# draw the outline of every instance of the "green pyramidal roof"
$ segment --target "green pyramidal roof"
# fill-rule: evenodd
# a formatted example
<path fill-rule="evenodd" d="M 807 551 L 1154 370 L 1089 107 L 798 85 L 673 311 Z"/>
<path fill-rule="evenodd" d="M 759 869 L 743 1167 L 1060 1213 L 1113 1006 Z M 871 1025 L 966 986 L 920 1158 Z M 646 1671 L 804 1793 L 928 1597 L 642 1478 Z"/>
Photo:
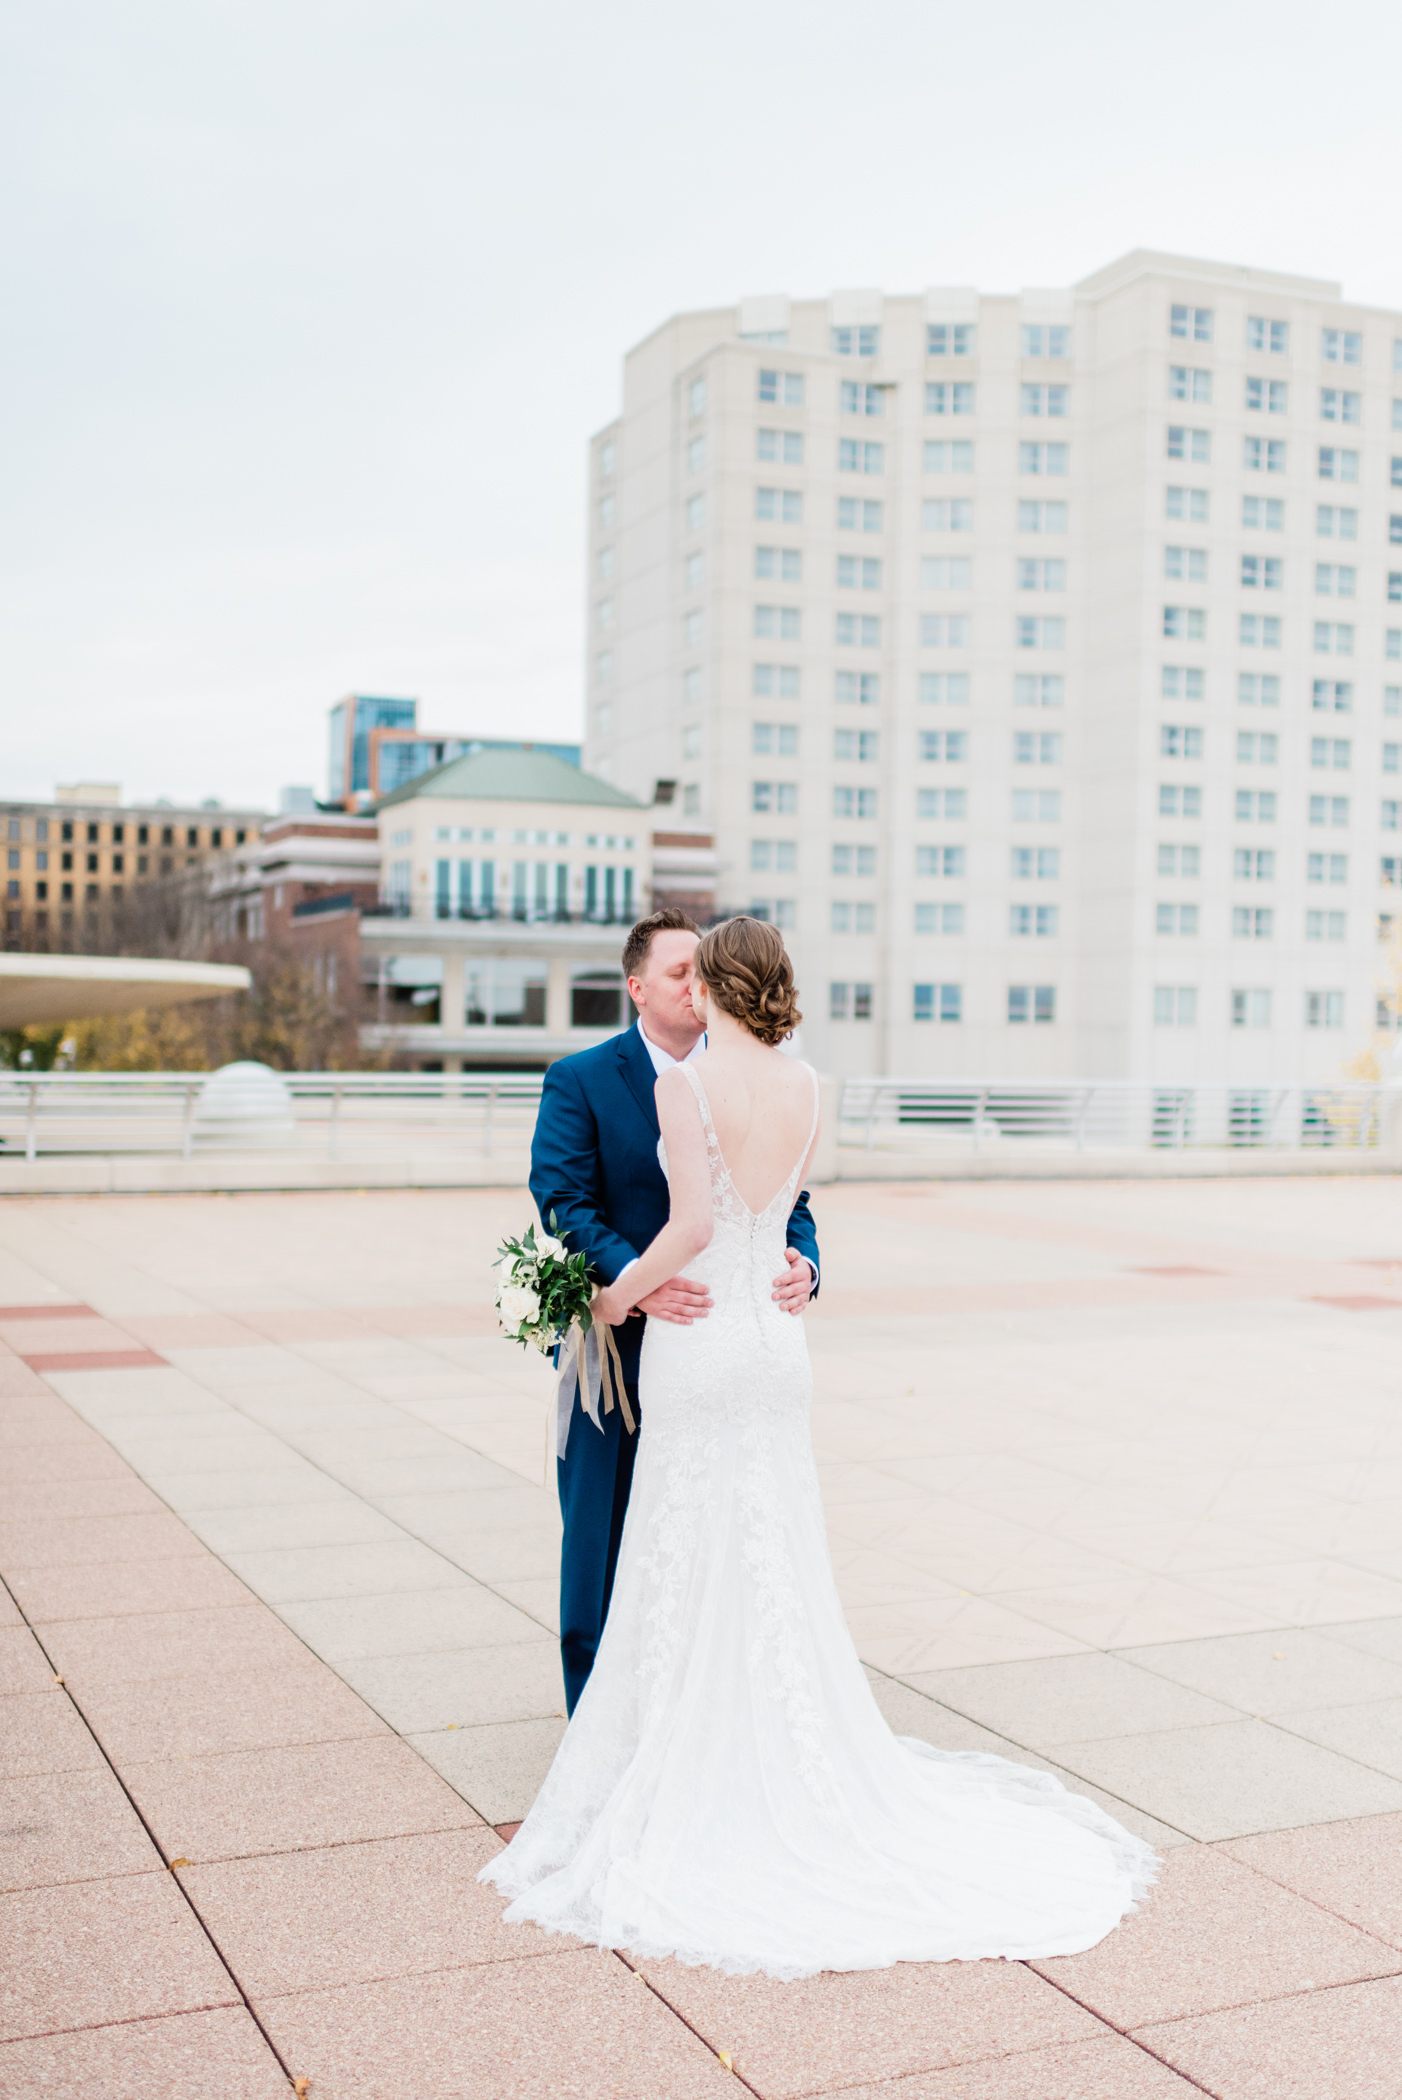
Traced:
<path fill-rule="evenodd" d="M 527 749 L 485 751 L 454 759 L 409 781 L 378 801 L 377 810 L 423 798 L 568 803 L 642 811 L 648 806 L 610 784 L 549 753 Z"/>

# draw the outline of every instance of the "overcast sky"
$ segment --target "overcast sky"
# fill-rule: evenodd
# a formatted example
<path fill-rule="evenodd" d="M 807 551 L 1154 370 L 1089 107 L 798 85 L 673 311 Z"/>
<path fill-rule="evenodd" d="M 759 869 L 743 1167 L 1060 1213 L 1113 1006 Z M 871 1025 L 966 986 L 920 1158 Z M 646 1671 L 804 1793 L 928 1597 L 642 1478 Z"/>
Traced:
<path fill-rule="evenodd" d="M 574 1 L 344 0 L 12 0 L 0 10 L 0 797 L 48 796 L 56 779 L 118 778 L 128 794 L 267 802 L 286 781 L 325 782 L 325 709 L 346 690 L 417 696 L 429 728 L 580 734 L 585 439 L 617 409 L 620 354 L 670 312 L 759 292 L 962 283 L 993 291 L 1067 283 L 1138 245 L 1342 279 L 1348 296 L 1402 307 L 1398 93 L 1402 9 L 1315 0 L 966 0 L 959 6 L 887 0 Z"/>

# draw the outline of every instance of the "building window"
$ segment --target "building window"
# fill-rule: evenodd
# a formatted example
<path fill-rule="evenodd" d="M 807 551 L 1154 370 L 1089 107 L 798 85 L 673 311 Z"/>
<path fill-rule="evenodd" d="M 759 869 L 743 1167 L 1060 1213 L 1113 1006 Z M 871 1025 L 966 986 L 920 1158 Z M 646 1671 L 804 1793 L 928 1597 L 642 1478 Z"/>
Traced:
<path fill-rule="evenodd" d="M 1170 986 L 1155 986 L 1154 991 L 1154 1026 L 1159 1027 L 1192 1027 L 1196 1025 L 1197 1011 L 1197 991 L 1195 987 Z"/>
<path fill-rule="evenodd" d="M 1042 560 L 1020 557 L 1015 564 L 1016 584 L 1019 590 L 1065 591 L 1066 587 L 1066 563 L 1061 559 Z"/>
<path fill-rule="evenodd" d="M 1233 877 L 1239 880 L 1274 881 L 1276 856 L 1273 849 L 1235 848 L 1233 858 Z"/>
<path fill-rule="evenodd" d="M 839 388 L 839 408 L 841 413 L 877 417 L 884 414 L 885 389 L 879 385 L 850 381 L 841 381 Z"/>
<path fill-rule="evenodd" d="M 1068 528 L 1068 506 L 1064 500 L 1045 501 L 1021 499 L 1018 504 L 1018 532 L 1064 534 Z"/>
<path fill-rule="evenodd" d="M 1273 732 L 1238 731 L 1236 742 L 1236 758 L 1238 763 L 1273 765 L 1278 762 L 1279 737 Z"/>
<path fill-rule="evenodd" d="M 840 762 L 876 763 L 879 757 L 879 732 L 874 730 L 836 729 L 834 733 L 834 760 Z"/>
<path fill-rule="evenodd" d="M 1274 909 L 1269 907 L 1234 906 L 1232 912 L 1232 935 L 1233 939 L 1268 940 L 1274 938 Z"/>
<path fill-rule="evenodd" d="M 756 638 L 775 638 L 787 640 L 799 640 L 801 630 L 801 616 L 799 608 L 757 604 L 754 608 L 753 632 Z"/>
<path fill-rule="evenodd" d="M 873 788 L 859 788 L 840 786 L 833 788 L 833 816 L 838 819 L 854 819 L 862 821 L 875 821 L 877 814 L 877 790 Z"/>
<path fill-rule="evenodd" d="M 1327 505 L 1318 505 L 1316 511 L 1316 528 L 1318 536 L 1352 540 L 1357 538 L 1358 513 L 1356 508 Z"/>
<path fill-rule="evenodd" d="M 1347 828 L 1350 814 L 1348 797 L 1313 794 L 1308 797 L 1308 822 L 1315 827 Z M 1388 827 L 1384 816 L 1384 828 Z"/>
<path fill-rule="evenodd" d="M 1016 846 L 1011 849 L 1011 875 L 1014 880 L 1058 880 L 1060 873 L 1060 849 L 1056 847 L 1026 847 Z"/>
<path fill-rule="evenodd" d="M 970 644 L 971 624 L 969 616 L 961 614 L 925 614 L 920 616 L 920 644 L 926 647 L 966 647 Z"/>
<path fill-rule="evenodd" d="M 1020 707 L 1062 707 L 1064 699 L 1064 677 L 1060 674 L 1016 673 L 1014 677 L 1014 705 Z"/>
<path fill-rule="evenodd" d="M 1015 765 L 1059 765 L 1062 759 L 1062 737 L 1060 732 L 1014 731 L 1013 736 L 1013 761 Z"/>
<path fill-rule="evenodd" d="M 796 583 L 802 581 L 802 554 L 800 549 L 760 545 L 755 548 L 754 573 L 758 580 L 777 580 Z"/>
<path fill-rule="evenodd" d="M 1307 855 L 1306 866 L 1307 881 L 1312 884 L 1345 884 L 1348 878 L 1348 855 L 1336 853 L 1311 852 Z M 1393 880 L 1388 871 L 1395 863 L 1384 860 L 1382 864 L 1384 882 Z"/>
<path fill-rule="evenodd" d="M 1175 304 L 1170 307 L 1169 336 L 1179 339 L 1208 343 L 1212 342 L 1213 310 L 1181 304 Z"/>
<path fill-rule="evenodd" d="M 918 733 L 918 757 L 924 763 L 965 763 L 968 756 L 968 733 L 962 730 L 923 730 Z"/>
<path fill-rule="evenodd" d="M 1207 523 L 1209 518 L 1209 494 L 1207 490 L 1170 484 L 1165 490 L 1165 516 L 1171 520 Z"/>
<path fill-rule="evenodd" d="M 1270 823 L 1276 821 L 1278 797 L 1275 791 L 1258 791 L 1238 789 L 1235 794 L 1235 817 L 1238 822 L 1253 822 Z"/>
<path fill-rule="evenodd" d="M 1307 1028 L 1341 1029 L 1343 1025 L 1344 995 L 1341 990 L 1328 991 L 1307 991 L 1305 997 L 1305 1020 Z"/>
<path fill-rule="evenodd" d="M 1166 453 L 1169 459 L 1204 464 L 1210 462 L 1210 433 L 1206 430 L 1170 425 L 1167 431 Z"/>
<path fill-rule="evenodd" d="M 1055 1022 L 1056 992 L 1054 986 L 1009 986 L 1007 997 L 1007 1020 L 1010 1025 L 1027 1024 L 1050 1024 Z"/>
<path fill-rule="evenodd" d="M 1020 408 L 1023 416 L 1066 418 L 1069 414 L 1069 387 L 1062 385 L 1030 384 L 1024 383 L 1020 390 Z"/>
<path fill-rule="evenodd" d="M 1351 740 L 1343 738 L 1315 737 L 1310 740 L 1310 765 L 1315 769 L 1349 770 L 1351 766 Z"/>
<path fill-rule="evenodd" d="M 832 845 L 831 854 L 832 873 L 836 876 L 874 877 L 876 873 L 876 847 L 869 845 L 854 845 L 847 842 Z"/>
<path fill-rule="evenodd" d="M 882 585 L 882 561 L 878 558 L 839 554 L 837 558 L 837 583 L 839 588 L 854 589 L 879 590 Z"/>
<path fill-rule="evenodd" d="M 1205 671 L 1200 667 L 1165 665 L 1161 667 L 1161 697 L 1168 699 L 1202 700 L 1205 692 Z"/>
<path fill-rule="evenodd" d="M 1232 990 L 1230 997 L 1231 1026 L 1264 1029 L 1271 1025 L 1271 1013 L 1272 995 L 1269 989 Z"/>
<path fill-rule="evenodd" d="M 1245 496 L 1243 500 L 1243 527 L 1247 529 L 1284 530 L 1285 508 L 1283 499 Z"/>
<path fill-rule="evenodd" d="M 1268 440 L 1257 437 L 1247 437 L 1244 441 L 1244 463 L 1247 470 L 1280 473 L 1286 472 L 1286 447 L 1283 440 Z"/>
<path fill-rule="evenodd" d="M 1356 568 L 1352 566 L 1317 562 L 1315 572 L 1315 589 L 1317 594 L 1353 598 L 1356 594 Z"/>
<path fill-rule="evenodd" d="M 834 354 L 845 356 L 873 357 L 879 354 L 880 338 L 880 327 L 876 325 L 834 326 L 831 331 L 831 348 Z"/>
<path fill-rule="evenodd" d="M 1212 376 L 1209 370 L 1178 365 L 1170 365 L 1168 373 L 1168 393 L 1171 400 L 1209 405 L 1212 397 Z M 1024 387 L 1024 397 L 1029 390 Z"/>
<path fill-rule="evenodd" d="M 704 435 L 700 435 L 689 441 L 686 450 L 687 465 L 690 473 L 697 473 L 703 470 L 706 462 L 706 439 Z"/>
<path fill-rule="evenodd" d="M 1061 795 L 1058 789 L 1013 789 L 1011 797 L 1011 816 L 1013 822 L 1059 822 L 1061 814 Z"/>
<path fill-rule="evenodd" d="M 1277 648 L 1281 646 L 1282 622 L 1278 616 L 1265 616 L 1244 613 L 1239 616 L 1239 641 L 1242 646 L 1258 646 L 1268 648 Z"/>
<path fill-rule="evenodd" d="M 964 821 L 967 816 L 967 791 L 962 788 L 919 788 L 916 793 L 916 816 L 919 821 L 937 820 Z"/>
<path fill-rule="evenodd" d="M 1190 903 L 1160 902 L 1155 906 L 1155 933 L 1159 936 L 1196 938 L 1199 930 L 1199 906 Z"/>
<path fill-rule="evenodd" d="M 1194 819 L 1201 817 L 1202 803 L 1202 792 L 1200 787 L 1164 783 L 1160 785 L 1158 793 L 1158 812 L 1161 817 L 1180 817 Z"/>
<path fill-rule="evenodd" d="M 1069 470 L 1069 446 L 1063 442 L 1038 442 L 1024 441 L 1019 444 L 1019 472 L 1025 475 L 1066 475 Z"/>
<path fill-rule="evenodd" d="M 1164 564 L 1165 576 L 1171 580 L 1207 581 L 1208 558 L 1206 549 L 1171 545 L 1166 547 Z"/>
<path fill-rule="evenodd" d="M 1319 941 L 1342 942 L 1346 939 L 1346 912 L 1339 910 L 1330 911 L 1311 909 L 1306 912 L 1305 936 L 1307 941 Z"/>
<path fill-rule="evenodd" d="M 797 814 L 798 790 L 796 784 L 785 782 L 780 783 L 755 781 L 752 785 L 751 809 L 757 813 Z"/>
<path fill-rule="evenodd" d="M 756 433 L 756 457 L 762 462 L 781 463 L 789 465 L 802 465 L 804 455 L 802 433 L 761 427 Z"/>
<path fill-rule="evenodd" d="M 1021 331 L 1022 356 L 1029 358 L 1065 359 L 1071 356 L 1071 330 L 1069 326 L 1058 324 L 1023 324 Z"/>
<path fill-rule="evenodd" d="M 972 582 L 971 558 L 964 556 L 927 556 L 921 560 L 920 583 L 922 590 L 968 589 Z"/>
<path fill-rule="evenodd" d="M 836 615 L 835 638 L 837 646 L 879 647 L 881 640 L 881 621 L 879 615 L 840 612 Z"/>
<path fill-rule="evenodd" d="M 915 1022 L 959 1023 L 962 1019 L 962 987 L 958 984 L 941 983 L 937 984 L 914 984 L 913 989 L 912 1017 Z"/>
<path fill-rule="evenodd" d="M 838 466 L 840 471 L 868 474 L 881 474 L 884 470 L 884 446 L 879 443 L 854 439 L 840 439 L 838 446 Z"/>
<path fill-rule="evenodd" d="M 1283 562 L 1280 558 L 1244 554 L 1241 558 L 1241 583 L 1244 588 L 1259 588 L 1277 590 L 1283 589 Z"/>
<path fill-rule="evenodd" d="M 1200 874 L 1200 848 L 1195 845 L 1168 843 L 1160 843 L 1157 850 L 1157 873 L 1161 876 L 1178 876 L 1195 880 Z"/>
<path fill-rule="evenodd" d="M 1315 622 L 1314 627 L 1314 648 L 1317 653 L 1353 655 L 1355 631 L 1352 625 L 1345 623 Z"/>
<path fill-rule="evenodd" d="M 797 757 L 799 745 L 799 731 L 797 725 L 757 722 L 752 725 L 752 752 L 756 755 L 776 755 L 782 757 Z"/>
<path fill-rule="evenodd" d="M 966 872 L 966 849 L 962 846 L 942 845 L 924 845 L 916 847 L 915 873 L 917 878 L 963 879 Z"/>
<path fill-rule="evenodd" d="M 1017 616 L 1014 623 L 1014 641 L 1017 648 L 1060 648 L 1065 646 L 1065 621 L 1060 617 Z"/>
<path fill-rule="evenodd" d="M 803 500 L 801 491 L 759 486 L 756 490 L 756 519 L 762 522 L 780 522 L 788 524 L 802 524 Z"/>
<path fill-rule="evenodd" d="M 800 695 L 800 674 L 797 666 L 755 663 L 752 668 L 752 692 L 757 697 L 778 697 L 788 699 L 798 699 Z"/>
<path fill-rule="evenodd" d="M 1197 760 L 1203 757 L 1203 730 L 1195 726 L 1161 725 L 1160 734 L 1160 754 L 1166 758 Z"/>
<path fill-rule="evenodd" d="M 837 521 L 838 529 L 878 533 L 884 529 L 884 505 L 880 500 L 864 499 L 853 497 L 838 497 Z"/>
<path fill-rule="evenodd" d="M 1262 317 L 1249 317 L 1246 324 L 1246 342 L 1248 350 L 1282 355 L 1288 352 L 1289 325 L 1286 321 L 1269 319 Z"/>
<path fill-rule="evenodd" d="M 1030 937 L 1053 938 L 1057 936 L 1059 908 L 1055 905 L 1038 905 L 1014 903 L 1009 906 L 1009 935 L 1014 938 Z"/>
<path fill-rule="evenodd" d="M 873 996 L 871 983 L 832 982 L 830 986 L 829 1009 L 830 1018 L 835 1021 L 855 1020 L 868 1022 L 872 1017 Z"/>
<path fill-rule="evenodd" d="M 932 382 L 925 385 L 925 411 L 927 415 L 972 416 L 975 412 L 975 388 L 971 382 Z"/>
<path fill-rule="evenodd" d="M 923 451 L 924 470 L 928 473 L 972 473 L 974 469 L 974 448 L 971 440 L 940 440 L 925 440 Z"/>
<path fill-rule="evenodd" d="M 965 672 L 921 672 L 918 677 L 918 698 L 922 705 L 968 706 L 970 683 L 969 674 Z"/>
<path fill-rule="evenodd" d="M 838 670 L 835 675 L 835 699 L 840 704 L 870 706 L 878 704 L 880 697 L 880 678 L 878 673 Z"/>
<path fill-rule="evenodd" d="M 804 376 L 800 373 L 761 369 L 758 374 L 757 395 L 760 402 L 800 408 L 804 405 Z"/>
<path fill-rule="evenodd" d="M 1322 330 L 1321 351 L 1325 361 L 1342 363 L 1356 366 L 1361 364 L 1362 346 L 1361 333 L 1327 328 Z"/>
<path fill-rule="evenodd" d="M 1176 639 L 1203 640 L 1206 634 L 1206 611 L 1201 608 L 1189 608 L 1178 606 L 1165 606 L 1163 610 L 1162 631 L 1165 638 Z"/>
<path fill-rule="evenodd" d="M 1359 455 L 1355 449 L 1330 447 L 1320 447 L 1318 451 L 1318 478 L 1344 482 L 1357 483 Z M 1394 469 L 1402 463 L 1394 462 Z M 1398 479 L 1394 470 L 1394 483 Z"/>
<path fill-rule="evenodd" d="M 1270 380 L 1255 376 L 1248 376 L 1245 383 L 1245 405 L 1247 410 L 1275 414 L 1288 414 L 1288 383 L 1281 380 Z"/>
<path fill-rule="evenodd" d="M 955 324 L 929 323 L 926 332 L 926 349 L 929 356 L 968 356 L 974 353 L 977 333 L 973 324 Z"/>
<path fill-rule="evenodd" d="M 857 902 L 834 900 L 830 906 L 830 931 L 835 934 L 873 935 L 875 931 L 875 905 L 871 902 Z"/>
<path fill-rule="evenodd" d="M 686 529 L 691 532 L 699 531 L 704 528 L 706 499 L 704 493 L 698 492 L 688 497 L 685 507 L 685 515 Z M 607 502 L 612 503 L 611 497 Z"/>
<path fill-rule="evenodd" d="M 1320 419 L 1357 425 L 1361 419 L 1361 395 L 1355 391 L 1326 388 L 1320 391 Z"/>

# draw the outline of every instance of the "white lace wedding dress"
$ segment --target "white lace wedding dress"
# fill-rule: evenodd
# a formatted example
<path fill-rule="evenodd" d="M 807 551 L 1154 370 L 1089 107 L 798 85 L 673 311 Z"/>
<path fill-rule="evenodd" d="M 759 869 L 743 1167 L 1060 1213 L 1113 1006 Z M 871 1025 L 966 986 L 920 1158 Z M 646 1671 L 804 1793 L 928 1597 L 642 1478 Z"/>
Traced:
<path fill-rule="evenodd" d="M 1151 1848 L 1050 1776 L 985 1753 L 948 1752 L 893 1734 L 880 1714 L 845 1624 L 832 1577 L 810 1437 L 811 1376 L 803 1325 L 771 1300 L 803 1158 L 762 1213 L 751 1213 L 732 1186 L 696 1069 L 683 1064 L 696 1093 L 711 1162 L 714 1238 L 685 1273 L 710 1287 L 715 1309 L 694 1326 L 649 1322 L 640 1367 L 640 1443 L 610 1610 L 592 1674 L 536 1802 L 512 1842 L 481 1873 L 513 1900 L 505 1914 L 606 1947 L 783 1979 L 911 1961 L 1047 1956 L 1086 1950 L 1105 1936 L 1147 1890 L 1158 1865 Z"/>

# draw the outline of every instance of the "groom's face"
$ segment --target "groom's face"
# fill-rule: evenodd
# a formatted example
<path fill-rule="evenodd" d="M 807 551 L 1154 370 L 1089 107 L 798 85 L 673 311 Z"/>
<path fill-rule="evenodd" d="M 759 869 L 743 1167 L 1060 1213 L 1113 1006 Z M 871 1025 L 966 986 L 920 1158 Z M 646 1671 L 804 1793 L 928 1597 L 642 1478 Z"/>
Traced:
<path fill-rule="evenodd" d="M 629 979 L 629 990 L 636 1007 L 664 1029 L 700 1034 L 701 1025 L 696 1016 L 691 995 L 694 954 L 699 943 L 697 935 L 683 930 L 667 930 L 655 933 L 641 973 Z"/>

